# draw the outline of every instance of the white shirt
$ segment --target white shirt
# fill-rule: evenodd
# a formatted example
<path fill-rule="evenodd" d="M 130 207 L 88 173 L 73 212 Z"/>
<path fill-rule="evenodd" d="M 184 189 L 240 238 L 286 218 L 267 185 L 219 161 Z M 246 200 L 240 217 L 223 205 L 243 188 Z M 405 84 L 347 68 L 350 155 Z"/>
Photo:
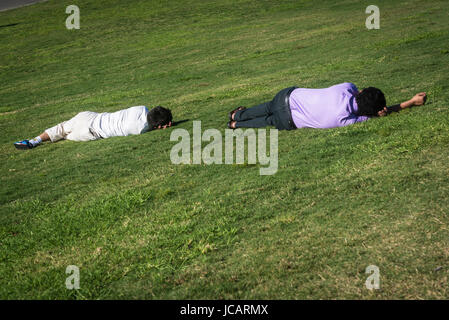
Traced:
<path fill-rule="evenodd" d="M 149 130 L 147 118 L 148 109 L 144 106 L 135 106 L 112 113 L 99 113 L 94 119 L 91 125 L 91 129 L 96 133 L 103 138 L 107 138 L 117 136 L 124 136 L 141 134 L 146 132 Z"/>

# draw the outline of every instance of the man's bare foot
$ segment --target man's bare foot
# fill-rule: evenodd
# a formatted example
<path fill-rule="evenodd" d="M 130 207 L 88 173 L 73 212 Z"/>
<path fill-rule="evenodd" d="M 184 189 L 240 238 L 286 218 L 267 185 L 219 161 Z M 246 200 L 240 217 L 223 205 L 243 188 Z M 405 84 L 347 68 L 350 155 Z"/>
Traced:
<path fill-rule="evenodd" d="M 229 115 L 230 120 L 233 121 L 234 119 L 235 113 L 238 111 L 246 109 L 245 107 L 241 106 L 237 108 L 230 112 Z"/>
<path fill-rule="evenodd" d="M 228 128 L 233 129 L 237 128 L 236 127 L 236 121 L 229 121 L 227 125 L 228 125 Z"/>

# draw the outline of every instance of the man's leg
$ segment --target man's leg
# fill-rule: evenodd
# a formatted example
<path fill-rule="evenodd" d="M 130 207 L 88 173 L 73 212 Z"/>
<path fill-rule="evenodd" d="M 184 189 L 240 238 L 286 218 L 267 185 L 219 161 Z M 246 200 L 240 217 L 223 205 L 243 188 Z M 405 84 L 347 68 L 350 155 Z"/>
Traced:
<path fill-rule="evenodd" d="M 47 141 L 51 140 L 50 139 L 49 135 L 45 132 L 43 132 L 43 133 L 33 139 L 29 140 L 29 144 L 30 142 L 33 146 L 34 147 L 43 142 Z"/>
<path fill-rule="evenodd" d="M 257 128 L 269 126 L 274 126 L 278 129 L 281 130 L 285 129 L 290 130 L 295 128 L 291 120 L 291 112 L 289 108 L 288 98 L 290 94 L 296 87 L 291 87 L 282 90 L 274 97 L 272 101 L 264 103 L 255 107 L 243 110 L 237 111 L 234 116 L 234 120 L 229 123 L 230 128 L 249 127 Z"/>
<path fill-rule="evenodd" d="M 33 139 L 27 140 L 27 139 L 20 141 L 14 143 L 14 146 L 18 149 L 31 149 L 39 145 L 40 143 L 51 140 L 51 138 L 47 132 L 48 131 L 46 131 L 41 134 Z M 62 124 L 58 124 L 60 125 L 54 127 L 54 128 L 58 127 L 58 126 L 62 128 Z"/>
<path fill-rule="evenodd" d="M 239 121 L 235 122 L 235 128 L 260 128 L 270 126 L 274 126 L 273 120 L 273 116 L 271 115 L 269 116 L 261 117 L 248 120 L 244 121 Z"/>
<path fill-rule="evenodd" d="M 78 114 L 68 122 L 66 126 L 65 126 L 69 131 L 64 139 L 75 141 L 90 141 L 99 139 L 100 137 L 94 135 L 91 131 L 91 126 L 94 119 L 98 114 L 94 112 L 89 111 L 85 111 Z"/>
<path fill-rule="evenodd" d="M 90 127 L 93 120 L 97 113 L 88 111 L 79 113 L 68 121 L 58 124 L 58 125 L 48 129 L 45 131 L 48 135 L 51 141 L 54 142 L 64 139 L 75 141 L 88 141 L 96 139 L 90 131 Z"/>
<path fill-rule="evenodd" d="M 37 145 L 43 142 L 50 141 L 50 139 L 49 135 L 45 132 L 43 132 L 43 133 L 35 138 L 28 141 L 34 146 L 38 146 Z"/>
<path fill-rule="evenodd" d="M 49 135 L 45 132 L 43 133 L 38 137 L 40 137 L 42 142 L 49 141 L 50 141 L 50 139 Z"/>
<path fill-rule="evenodd" d="M 97 113 L 91 112 L 81 112 L 69 120 L 61 123 L 55 126 L 45 130 L 46 131 L 39 136 L 30 140 L 25 140 L 14 143 L 14 144 L 17 149 L 31 149 L 37 146 L 42 142 L 47 141 L 55 142 L 63 139 L 67 139 L 77 141 L 89 141 L 99 139 L 90 132 L 90 124 Z"/>
<path fill-rule="evenodd" d="M 270 109 L 271 100 L 270 102 L 266 102 L 256 106 L 247 109 L 236 111 L 233 118 L 237 122 L 250 120 L 268 116 L 271 114 Z"/>
<path fill-rule="evenodd" d="M 297 87 L 291 87 L 282 90 L 275 96 L 272 102 L 270 110 L 273 116 L 273 125 L 279 130 L 290 130 L 297 129 L 293 122 L 289 103 L 289 99 L 290 93 Z"/>
<path fill-rule="evenodd" d="M 71 120 L 60 123 L 53 127 L 46 129 L 44 133 L 48 138 L 51 142 L 56 142 L 65 138 L 70 131 L 67 127 L 67 126 Z"/>

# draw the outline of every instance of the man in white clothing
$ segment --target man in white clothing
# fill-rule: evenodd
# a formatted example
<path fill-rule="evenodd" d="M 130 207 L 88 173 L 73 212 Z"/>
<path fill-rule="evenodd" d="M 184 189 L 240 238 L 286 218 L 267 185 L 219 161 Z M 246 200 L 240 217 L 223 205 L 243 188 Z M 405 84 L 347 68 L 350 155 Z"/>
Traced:
<path fill-rule="evenodd" d="M 164 129 L 172 125 L 172 115 L 170 110 L 159 106 L 154 108 L 149 111 L 145 106 L 136 106 L 111 113 L 99 113 L 87 111 L 79 113 L 71 119 L 48 129 L 34 139 L 18 141 L 13 145 L 18 149 L 31 149 L 46 141 L 56 142 L 63 139 L 75 141 L 88 141 L 117 136 L 124 136 L 141 134 L 151 130 L 160 129 Z"/>

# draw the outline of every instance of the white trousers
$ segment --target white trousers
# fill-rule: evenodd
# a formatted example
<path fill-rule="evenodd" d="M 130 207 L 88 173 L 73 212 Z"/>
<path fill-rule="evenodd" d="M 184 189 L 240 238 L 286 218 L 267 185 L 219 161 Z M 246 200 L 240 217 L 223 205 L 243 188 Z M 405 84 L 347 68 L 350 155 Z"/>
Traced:
<path fill-rule="evenodd" d="M 75 141 L 89 141 L 99 139 L 101 138 L 91 130 L 91 125 L 95 117 L 99 113 L 87 111 L 79 113 L 74 117 L 67 121 L 61 123 L 44 131 L 49 135 L 51 141 L 54 142 L 64 139 Z"/>

